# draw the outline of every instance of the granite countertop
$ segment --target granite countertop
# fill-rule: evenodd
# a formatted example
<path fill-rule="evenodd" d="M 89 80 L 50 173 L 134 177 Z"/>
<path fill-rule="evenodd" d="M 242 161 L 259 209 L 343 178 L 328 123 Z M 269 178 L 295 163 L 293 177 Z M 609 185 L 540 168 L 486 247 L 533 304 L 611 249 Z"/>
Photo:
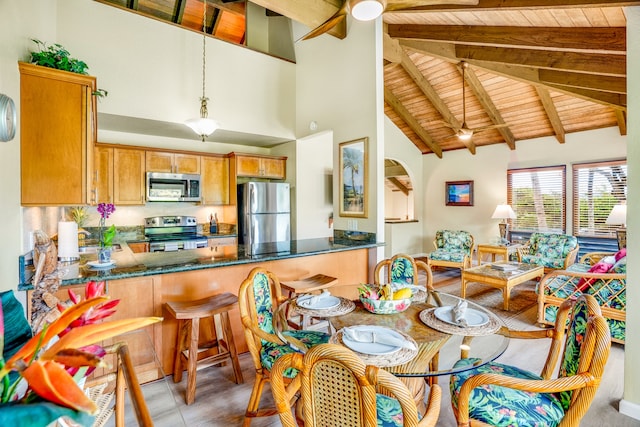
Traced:
<path fill-rule="evenodd" d="M 62 285 L 82 284 L 90 280 L 112 280 L 143 276 L 220 267 L 242 264 L 299 257 L 332 252 L 378 247 L 385 243 L 357 240 L 322 238 L 291 241 L 291 251 L 258 255 L 245 255 L 244 245 L 227 245 L 171 252 L 137 253 L 132 252 L 125 241 L 115 242 L 121 245 L 122 250 L 113 252 L 112 259 L 115 263 L 114 268 L 102 269 L 93 269 L 86 263 L 97 259 L 97 254 L 81 254 L 79 262 L 70 263 L 60 263 L 58 269 L 62 276 Z M 20 272 L 20 282 L 17 290 L 29 290 L 33 289 L 31 282 L 34 270 L 32 265 L 26 265 Z M 29 264 L 21 257 L 20 265 Z M 217 235 L 223 237 L 229 235 Z"/>

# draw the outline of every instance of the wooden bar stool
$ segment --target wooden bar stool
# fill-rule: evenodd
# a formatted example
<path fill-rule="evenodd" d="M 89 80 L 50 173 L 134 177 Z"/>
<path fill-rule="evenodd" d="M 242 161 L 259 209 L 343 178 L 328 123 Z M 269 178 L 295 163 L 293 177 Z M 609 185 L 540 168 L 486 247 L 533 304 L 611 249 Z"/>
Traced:
<path fill-rule="evenodd" d="M 316 275 L 303 279 L 293 281 L 283 282 L 280 283 L 282 289 L 288 292 L 289 297 L 292 297 L 297 294 L 312 293 L 326 289 L 338 283 L 338 279 L 333 277 L 322 274 L 316 274 Z M 328 326 L 328 322 L 324 321 L 313 323 L 311 317 L 307 315 L 301 315 L 297 322 L 291 318 L 288 322 L 291 327 L 295 329 L 321 329 Z"/>
<path fill-rule="evenodd" d="M 238 306 L 238 297 L 229 292 L 194 301 L 172 301 L 166 303 L 166 308 L 178 321 L 178 329 L 174 362 L 173 380 L 177 383 L 182 380 L 183 369 L 186 363 L 188 380 L 185 399 L 187 406 L 195 401 L 196 380 L 196 370 L 198 362 L 206 361 L 208 366 L 226 363 L 230 359 L 234 372 L 235 382 L 239 384 L 244 382 L 239 362 L 229 318 L 228 312 Z M 216 338 L 208 337 L 205 343 L 199 344 L 200 319 L 212 318 Z"/>

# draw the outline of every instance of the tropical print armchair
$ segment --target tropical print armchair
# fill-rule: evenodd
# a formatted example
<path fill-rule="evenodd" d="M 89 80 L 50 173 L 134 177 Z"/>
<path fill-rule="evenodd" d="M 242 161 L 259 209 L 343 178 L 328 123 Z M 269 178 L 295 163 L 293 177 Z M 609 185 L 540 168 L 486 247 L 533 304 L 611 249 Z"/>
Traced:
<path fill-rule="evenodd" d="M 554 233 L 532 233 L 528 242 L 522 247 L 518 249 L 518 262 L 539 265 L 544 267 L 546 272 L 556 269 L 565 269 L 575 262 L 579 248 L 577 237 L 569 235 Z"/>
<path fill-rule="evenodd" d="M 520 332 L 507 330 L 502 332 L 516 338 L 551 338 L 552 341 L 546 363 L 540 375 L 516 367 L 492 362 L 451 376 L 450 385 L 452 404 L 459 426 L 468 426 L 471 420 L 499 427 L 537 426 L 555 427 L 562 423 L 563 427 L 577 427 L 590 406 L 600 382 L 610 350 L 610 336 L 607 324 L 601 313 L 597 301 L 591 295 L 584 295 L 575 300 L 566 300 L 560 308 L 554 330 L 552 334 L 545 330 Z M 456 367 L 471 366 L 479 360 L 472 358 L 458 361 Z M 553 377 L 559 357 L 560 361 L 557 379 Z M 569 318 L 569 327 L 565 327 Z M 566 335 L 566 343 L 562 344 Z"/>
<path fill-rule="evenodd" d="M 255 267 L 249 274 L 240 287 L 238 295 L 239 309 L 246 340 L 256 371 L 256 377 L 245 415 L 244 426 L 250 425 L 251 418 L 256 417 L 273 415 L 276 410 L 272 408 L 260 410 L 259 405 L 264 386 L 270 379 L 270 372 L 276 360 L 285 354 L 296 352 L 293 348 L 279 338 L 276 334 L 274 327 L 274 317 L 280 304 L 284 302 L 286 298 L 282 294 L 279 280 L 274 274 L 260 267 Z M 292 330 L 283 332 L 292 336 L 296 342 L 309 348 L 319 344 L 328 342 L 329 335 L 317 331 Z M 284 374 L 289 378 L 294 378 L 298 371 L 291 369 Z"/>
<path fill-rule="evenodd" d="M 434 242 L 435 250 L 428 254 L 428 262 L 430 266 L 452 267 L 463 269 L 471 267 L 472 254 L 474 246 L 474 238 L 469 232 L 460 230 L 438 230 Z"/>
<path fill-rule="evenodd" d="M 555 270 L 544 276 L 537 287 L 538 297 L 538 323 L 553 325 L 556 320 L 558 309 L 563 302 L 568 299 L 575 299 L 584 293 L 592 295 L 601 307 L 602 313 L 609 325 L 612 341 L 620 343 L 625 343 L 626 321 L 626 255 L 619 257 L 611 253 L 591 252 L 583 256 L 578 263 L 573 264 L 566 270 Z M 605 270 L 594 268 L 599 260 L 608 256 L 618 260 Z"/>

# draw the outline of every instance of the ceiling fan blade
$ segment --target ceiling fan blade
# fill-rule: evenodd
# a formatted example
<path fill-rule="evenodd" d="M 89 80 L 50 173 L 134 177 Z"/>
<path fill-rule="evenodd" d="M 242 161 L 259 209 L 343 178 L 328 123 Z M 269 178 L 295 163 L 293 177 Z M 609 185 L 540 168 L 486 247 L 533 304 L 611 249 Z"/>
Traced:
<path fill-rule="evenodd" d="M 344 20 L 348 12 L 348 3 L 349 2 L 345 1 L 340 9 L 332 16 L 319 26 L 312 30 L 301 38 L 298 40 L 306 40 L 314 38 L 325 33 L 333 28 L 337 25 Z"/>

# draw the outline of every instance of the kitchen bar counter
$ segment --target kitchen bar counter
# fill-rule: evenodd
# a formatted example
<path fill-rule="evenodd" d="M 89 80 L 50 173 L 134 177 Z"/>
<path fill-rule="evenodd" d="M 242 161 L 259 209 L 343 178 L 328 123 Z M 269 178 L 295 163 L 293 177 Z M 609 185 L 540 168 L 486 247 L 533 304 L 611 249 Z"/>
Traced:
<path fill-rule="evenodd" d="M 374 248 L 385 244 L 364 241 L 340 239 L 339 243 L 330 238 L 318 238 L 292 241 L 290 252 L 274 253 L 248 256 L 244 252 L 244 247 L 240 245 L 217 246 L 198 249 L 184 250 L 173 252 L 134 253 L 130 250 L 125 242 L 119 242 L 123 250 L 112 253 L 112 258 L 116 263 L 114 268 L 97 270 L 90 267 L 85 263 L 96 260 L 97 254 L 82 254 L 79 262 L 67 264 L 60 264 L 59 270 L 62 275 L 62 285 L 70 285 L 81 284 L 91 280 L 113 280 L 223 267 L 288 259 L 335 252 Z M 18 285 L 18 290 L 32 290 L 31 279 L 33 272 L 33 266 L 24 268 L 23 282 Z"/>

